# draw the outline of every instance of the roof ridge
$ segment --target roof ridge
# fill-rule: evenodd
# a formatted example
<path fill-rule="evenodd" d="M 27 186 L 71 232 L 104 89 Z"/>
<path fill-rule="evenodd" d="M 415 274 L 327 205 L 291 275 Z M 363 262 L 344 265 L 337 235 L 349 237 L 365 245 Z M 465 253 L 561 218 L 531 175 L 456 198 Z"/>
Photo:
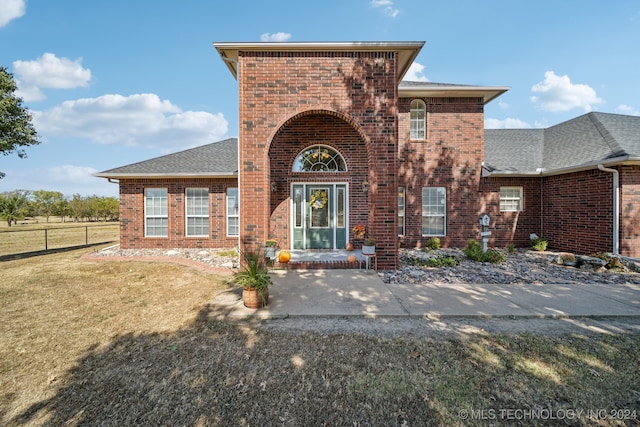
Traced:
<path fill-rule="evenodd" d="M 612 152 L 613 156 L 615 156 L 627 154 L 625 150 L 622 148 L 608 128 L 597 116 L 598 113 L 594 112 L 587 113 L 587 115 L 594 125 L 596 129 L 602 137 L 609 147 Z"/>

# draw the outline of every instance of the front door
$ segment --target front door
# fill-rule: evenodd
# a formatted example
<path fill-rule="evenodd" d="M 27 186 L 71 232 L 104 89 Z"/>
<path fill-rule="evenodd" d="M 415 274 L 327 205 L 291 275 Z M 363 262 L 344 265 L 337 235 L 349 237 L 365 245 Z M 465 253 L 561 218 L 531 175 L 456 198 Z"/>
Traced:
<path fill-rule="evenodd" d="M 306 241 L 306 248 L 311 249 L 333 249 L 333 228 L 334 224 L 333 211 L 333 195 L 330 187 L 309 185 L 306 192 L 307 208 Z"/>
<path fill-rule="evenodd" d="M 315 184 L 296 184 L 292 188 L 293 213 L 292 217 L 294 249 L 330 249 L 343 248 L 346 243 L 346 220 L 347 216 L 346 209 L 346 184 Z"/>

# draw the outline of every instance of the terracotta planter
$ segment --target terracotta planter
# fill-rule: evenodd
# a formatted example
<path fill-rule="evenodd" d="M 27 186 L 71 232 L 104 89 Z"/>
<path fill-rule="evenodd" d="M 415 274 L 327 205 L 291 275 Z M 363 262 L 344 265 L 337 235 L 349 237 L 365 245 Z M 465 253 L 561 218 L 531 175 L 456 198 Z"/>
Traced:
<path fill-rule="evenodd" d="M 255 288 L 250 288 L 244 287 L 243 290 L 242 296 L 245 307 L 255 309 L 264 307 L 268 304 L 269 294 L 268 288 L 266 288 L 259 290 Z"/>

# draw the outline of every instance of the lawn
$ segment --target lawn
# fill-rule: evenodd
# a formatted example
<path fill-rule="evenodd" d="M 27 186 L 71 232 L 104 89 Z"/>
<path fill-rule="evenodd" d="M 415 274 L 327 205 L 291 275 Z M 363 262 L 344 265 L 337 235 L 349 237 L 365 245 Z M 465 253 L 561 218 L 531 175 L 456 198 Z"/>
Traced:
<path fill-rule="evenodd" d="M 267 324 L 227 323 L 209 305 L 214 294 L 225 287 L 224 279 L 179 265 L 122 261 L 92 262 L 81 260 L 84 249 L 0 263 L 3 279 L 0 283 L 0 425 L 164 425 L 285 426 L 560 425 L 637 425 L 640 414 L 640 335 L 571 335 L 546 337 L 536 334 L 500 335 L 482 334 L 421 339 L 409 335 L 387 338 L 358 334 L 327 334 L 270 330 Z"/>

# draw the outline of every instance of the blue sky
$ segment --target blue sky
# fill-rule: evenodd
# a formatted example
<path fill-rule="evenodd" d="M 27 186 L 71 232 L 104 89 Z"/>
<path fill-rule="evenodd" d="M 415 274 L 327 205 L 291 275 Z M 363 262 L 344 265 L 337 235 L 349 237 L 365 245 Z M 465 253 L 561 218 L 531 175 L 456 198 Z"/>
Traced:
<path fill-rule="evenodd" d="M 212 42 L 299 41 L 427 41 L 405 79 L 450 83 L 512 87 L 507 93 L 489 104 L 485 110 L 486 128 L 525 128 L 548 127 L 590 111 L 640 115 L 640 3 L 636 0 L 540 0 L 536 1 L 496 0 L 355 0 L 297 1 L 123 0 L 95 1 L 79 0 L 0 0 L 0 66 L 6 66 L 16 79 L 25 106 L 31 110 L 43 144 L 27 148 L 28 159 L 0 155 L 0 170 L 8 175 L 0 181 L 0 192 L 18 189 L 60 191 L 69 197 L 73 194 L 117 196 L 117 186 L 90 174 L 230 137 L 238 134 L 237 84 L 215 50 Z"/>

